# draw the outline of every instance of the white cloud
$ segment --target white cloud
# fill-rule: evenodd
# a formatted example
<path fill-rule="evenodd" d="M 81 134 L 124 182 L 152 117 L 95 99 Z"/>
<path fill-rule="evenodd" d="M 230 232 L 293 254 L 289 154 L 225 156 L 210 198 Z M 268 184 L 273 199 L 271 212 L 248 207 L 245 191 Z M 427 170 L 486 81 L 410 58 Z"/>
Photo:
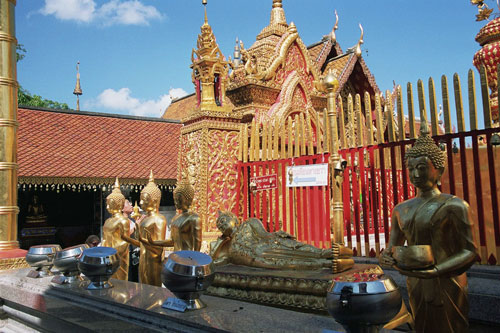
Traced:
<path fill-rule="evenodd" d="M 95 14 L 95 2 L 92 0 L 45 0 L 45 6 L 39 11 L 45 15 L 53 15 L 57 18 L 63 20 L 73 20 L 81 22 L 90 22 L 93 18 Z"/>
<path fill-rule="evenodd" d="M 39 12 L 45 15 L 52 15 L 61 20 L 66 20 L 89 23 L 96 22 L 106 26 L 115 24 L 130 25 L 149 25 L 150 20 L 158 20 L 162 18 L 162 14 L 153 6 L 145 5 L 139 0 L 111 0 L 98 7 L 94 0 L 45 0 L 45 5 Z"/>
<path fill-rule="evenodd" d="M 143 5 L 141 2 L 136 0 L 120 2 L 119 0 L 112 0 L 100 7 L 96 16 L 103 18 L 104 24 L 109 25 L 117 23 L 117 24 L 132 25 L 149 25 L 149 20 L 161 19 L 161 15 L 155 7 Z"/>
<path fill-rule="evenodd" d="M 170 104 L 172 99 L 182 97 L 188 94 L 183 89 L 179 88 L 170 88 L 169 93 L 161 96 L 155 100 L 141 100 L 131 96 L 131 90 L 128 88 L 122 88 L 118 90 L 110 89 L 104 90 L 97 98 L 97 100 L 86 104 L 86 107 L 102 107 L 110 110 L 119 111 L 124 111 L 131 115 L 138 116 L 144 116 L 161 117 L 166 109 Z"/>

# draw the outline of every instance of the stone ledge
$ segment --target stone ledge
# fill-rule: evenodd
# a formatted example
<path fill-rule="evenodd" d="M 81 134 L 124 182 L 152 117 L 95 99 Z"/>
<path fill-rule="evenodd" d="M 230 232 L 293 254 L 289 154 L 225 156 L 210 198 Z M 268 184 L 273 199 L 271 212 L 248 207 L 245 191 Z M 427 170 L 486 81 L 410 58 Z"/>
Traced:
<path fill-rule="evenodd" d="M 103 332 L 122 331 L 144 332 L 149 331 L 198 332 L 320 332 L 330 330 L 337 331 L 342 330 L 341 326 L 328 316 L 304 313 L 205 295 L 201 299 L 208 305 L 204 309 L 182 313 L 163 309 L 161 305 L 165 299 L 174 295 L 167 289 L 112 279 L 113 289 L 89 291 L 77 285 L 68 286 L 50 285 L 51 277 L 32 279 L 25 277 L 29 269 L 0 272 L 0 296 L 7 306 L 39 318 L 39 322 L 56 326 L 49 331 L 66 331 L 69 326 L 72 332 L 99 331 Z"/>

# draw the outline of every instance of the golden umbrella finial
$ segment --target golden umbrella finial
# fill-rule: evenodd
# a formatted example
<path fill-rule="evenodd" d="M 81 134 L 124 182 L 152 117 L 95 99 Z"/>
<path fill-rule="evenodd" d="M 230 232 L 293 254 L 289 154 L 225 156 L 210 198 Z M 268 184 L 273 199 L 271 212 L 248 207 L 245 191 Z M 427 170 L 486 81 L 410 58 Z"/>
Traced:
<path fill-rule="evenodd" d="M 79 103 L 79 96 L 82 95 L 82 91 L 80 83 L 79 65 L 81 63 L 78 61 L 76 66 L 77 74 L 77 79 L 75 88 L 73 92 L 73 94 L 77 96 L 77 100 L 76 109 L 78 111 L 80 110 Z"/>

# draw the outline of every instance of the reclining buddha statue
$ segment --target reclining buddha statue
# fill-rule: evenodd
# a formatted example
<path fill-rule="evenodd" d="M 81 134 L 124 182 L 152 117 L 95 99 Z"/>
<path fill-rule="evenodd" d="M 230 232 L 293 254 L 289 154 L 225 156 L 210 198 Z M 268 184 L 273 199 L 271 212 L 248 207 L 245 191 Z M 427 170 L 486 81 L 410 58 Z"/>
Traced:
<path fill-rule="evenodd" d="M 293 236 L 283 231 L 271 232 L 266 231 L 261 221 L 255 218 L 251 218 L 240 224 L 236 215 L 230 212 L 220 212 L 216 222 L 218 229 L 223 233 L 217 240 L 211 243 L 210 253 L 216 265 L 231 264 L 261 268 L 288 270 L 315 270 L 325 268 L 333 269 L 333 273 L 344 271 L 353 266 L 352 251 L 339 244 L 335 244 L 332 248 L 322 249 L 297 241 Z"/>

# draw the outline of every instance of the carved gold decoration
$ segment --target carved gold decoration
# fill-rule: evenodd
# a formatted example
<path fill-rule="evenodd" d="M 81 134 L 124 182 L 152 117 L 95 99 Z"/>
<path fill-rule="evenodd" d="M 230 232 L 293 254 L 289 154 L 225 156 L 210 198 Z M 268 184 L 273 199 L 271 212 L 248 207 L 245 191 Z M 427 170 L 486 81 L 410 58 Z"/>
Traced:
<path fill-rule="evenodd" d="M 20 176 L 18 179 L 18 184 L 33 185 L 40 185 L 52 187 L 52 185 L 64 185 L 70 187 L 73 185 L 82 185 L 111 186 L 114 182 L 116 178 L 78 177 L 52 177 Z M 120 178 L 121 184 L 123 186 L 127 185 L 142 186 L 147 185 L 147 179 Z M 159 185 L 164 185 L 171 186 L 175 185 L 176 181 L 175 179 L 155 179 L 155 182 Z"/>
<path fill-rule="evenodd" d="M 284 274 L 277 271 L 272 272 L 254 269 L 252 272 L 244 272 L 236 266 L 227 266 L 218 270 L 215 275 L 214 281 L 207 291 L 208 294 L 224 297 L 280 306 L 288 306 L 301 309 L 326 311 L 325 296 L 333 278 L 335 278 L 347 281 L 356 279 L 355 275 L 383 274 L 383 271 L 376 264 L 369 267 L 361 269 L 353 269 L 347 272 L 333 275 L 329 274 L 323 274 L 317 277 L 290 277 L 289 274 Z"/>
<path fill-rule="evenodd" d="M 217 130 L 210 130 L 208 137 L 209 140 L 208 145 L 208 175 L 207 180 L 210 185 L 208 187 L 208 206 L 207 225 L 206 229 L 209 231 L 217 231 L 215 222 L 218 210 L 226 210 L 233 211 L 236 204 L 236 187 L 237 179 L 236 164 L 238 160 L 237 155 L 240 137 L 239 132 L 233 131 L 230 132 Z"/>
<path fill-rule="evenodd" d="M 6 258 L 0 259 L 0 271 L 7 270 L 24 268 L 28 268 L 30 267 L 26 261 L 24 256 L 19 258 Z"/>

